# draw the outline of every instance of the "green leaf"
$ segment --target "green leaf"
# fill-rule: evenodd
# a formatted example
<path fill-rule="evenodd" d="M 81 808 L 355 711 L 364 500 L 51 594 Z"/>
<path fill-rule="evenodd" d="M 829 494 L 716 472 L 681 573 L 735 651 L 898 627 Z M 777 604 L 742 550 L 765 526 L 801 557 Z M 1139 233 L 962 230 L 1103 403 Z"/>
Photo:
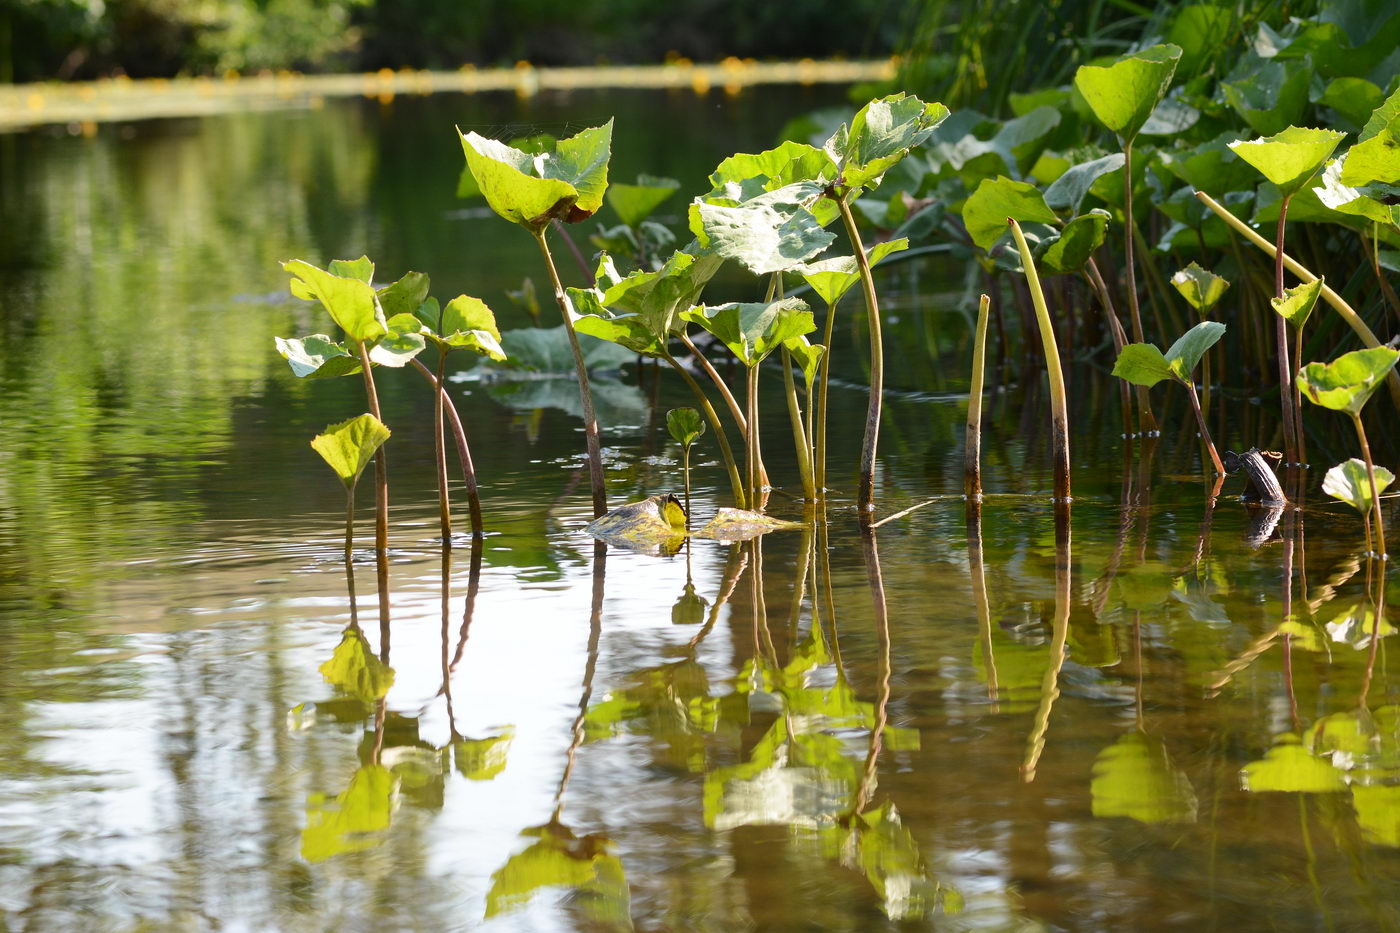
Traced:
<path fill-rule="evenodd" d="M 288 362 L 294 374 L 299 378 L 331 378 L 360 372 L 361 367 L 358 358 L 350 354 L 346 347 L 334 341 L 327 335 L 315 334 L 302 338 L 287 339 L 276 336 L 275 345 L 278 351 Z"/>
<path fill-rule="evenodd" d="M 1330 363 L 1308 363 L 1300 372 L 1298 378 L 1300 390 L 1310 401 L 1323 407 L 1355 414 L 1360 412 L 1366 402 L 1400 358 L 1400 352 L 1386 347 L 1379 347 L 1346 353 Z"/>
<path fill-rule="evenodd" d="M 346 790 L 331 801 L 324 794 L 311 794 L 308 801 L 306 825 L 302 831 L 301 856 L 310 862 L 320 862 L 337 855 L 369 849 L 382 842 L 382 833 L 389 828 L 394 794 L 398 782 L 390 770 L 376 763 L 360 767 L 354 774 Z"/>
<path fill-rule="evenodd" d="M 508 350 L 508 362 L 523 369 L 545 373 L 574 374 L 575 366 L 565 325 L 561 324 L 552 328 L 526 328 L 504 332 L 501 344 Z M 580 345 L 584 355 L 585 366 L 589 369 L 616 369 L 635 360 L 634 352 L 584 334 L 580 334 Z"/>
<path fill-rule="evenodd" d="M 500 335 L 494 314 L 482 300 L 466 295 L 459 295 L 440 310 L 436 299 L 427 299 L 415 309 L 414 316 L 424 327 L 428 337 L 438 346 L 447 350 L 468 349 L 497 361 L 505 361 L 506 355 L 500 344 Z"/>
<path fill-rule="evenodd" d="M 702 306 L 680 313 L 680 318 L 700 326 L 720 339 L 745 366 L 752 367 L 758 364 L 787 340 L 816 330 L 813 317 L 806 303 L 795 297 L 769 303 L 731 303 L 714 306 Z"/>
<path fill-rule="evenodd" d="M 1301 329 L 1307 321 L 1315 306 L 1324 285 L 1324 276 L 1309 282 L 1285 290 L 1283 299 L 1273 298 L 1270 303 L 1274 310 L 1296 329 Z"/>
<path fill-rule="evenodd" d="M 514 736 L 514 728 L 508 725 L 500 734 L 481 739 L 460 738 L 452 742 L 454 766 L 461 775 L 469 780 L 480 781 L 492 780 L 504 770 L 511 742 Z"/>
<path fill-rule="evenodd" d="M 1377 135 L 1400 115 L 1400 87 L 1397 87 L 1390 95 L 1372 114 L 1359 135 L 1358 141 L 1364 143 Z"/>
<path fill-rule="evenodd" d="M 1226 8 L 1209 4 L 1195 4 L 1179 8 L 1167 37 L 1173 43 L 1182 47 L 1179 69 L 1188 77 L 1194 75 L 1212 53 L 1226 42 L 1234 25 L 1232 12 Z"/>
<path fill-rule="evenodd" d="M 612 120 L 603 126 L 584 130 L 573 137 L 559 141 L 546 151 L 528 153 L 472 132 L 460 135 L 468 166 L 479 188 L 494 212 L 535 232 L 554 219 L 572 223 L 588 218 L 601 206 L 606 189 L 612 127 Z"/>
<path fill-rule="evenodd" d="M 607 189 L 606 201 L 624 224 L 634 228 L 654 212 L 656 208 L 674 194 L 681 184 L 676 179 L 639 175 L 635 184 L 614 183 Z"/>
<path fill-rule="evenodd" d="M 1111 374 L 1120 377 L 1133 384 L 1150 387 L 1164 379 L 1172 377 L 1173 372 L 1167 360 L 1155 345 L 1144 343 L 1135 343 L 1126 345 L 1120 353 Z"/>
<path fill-rule="evenodd" d="M 379 447 L 390 437 L 391 432 L 382 422 L 371 414 L 367 413 L 343 422 L 329 426 L 311 441 L 311 446 L 335 472 L 347 489 L 352 489 Z"/>
<path fill-rule="evenodd" d="M 377 291 L 377 296 L 383 313 L 386 318 L 391 318 L 399 314 L 413 314 L 428 297 L 429 285 L 429 277 L 425 274 L 417 272 L 408 272 L 396 282 Z"/>
<path fill-rule="evenodd" d="M 392 368 L 401 368 L 418 355 L 427 346 L 421 323 L 414 314 L 404 313 L 389 319 L 386 323 L 386 333 L 369 348 L 369 358 L 372 364 L 386 366 Z"/>
<path fill-rule="evenodd" d="M 1009 218 L 1022 223 L 1035 222 L 1057 225 L 1059 219 L 1048 206 L 1040 192 L 1034 185 L 999 176 L 994 179 L 983 179 L 977 188 L 964 204 L 962 212 L 964 223 L 973 242 L 985 251 L 990 251 L 997 241 L 1007 232 Z"/>
<path fill-rule="evenodd" d="M 1229 281 L 1202 267 L 1194 261 L 1171 276 L 1171 283 L 1189 304 L 1204 316 L 1218 303 L 1230 285 Z"/>
<path fill-rule="evenodd" d="M 707 427 L 699 412 L 692 408 L 679 408 L 668 411 L 666 418 L 667 427 L 671 437 L 684 447 L 691 447 L 706 431 Z"/>
<path fill-rule="evenodd" d="M 760 275 L 792 269 L 826 249 L 836 239 L 804 205 L 819 198 L 820 190 L 814 183 L 800 182 L 757 197 L 736 206 L 717 204 L 698 199 L 695 203 L 702 230 L 701 241 L 722 257 L 739 261 L 754 273 Z"/>
<path fill-rule="evenodd" d="M 901 92 L 868 103 L 855 116 L 848 126 L 844 124 L 825 142 L 824 149 L 836 163 L 840 185 L 848 190 L 872 186 L 891 168 L 906 156 L 910 149 L 924 142 L 950 113 L 942 103 L 926 103 L 916 97 Z"/>
<path fill-rule="evenodd" d="M 1333 130 L 1304 128 L 1290 126 L 1273 136 L 1248 141 L 1238 140 L 1230 144 L 1231 149 L 1278 187 L 1285 197 L 1294 194 L 1321 169 L 1345 134 Z"/>
<path fill-rule="evenodd" d="M 1274 745 L 1263 759 L 1249 764 L 1242 771 L 1242 781 L 1246 790 L 1252 792 L 1282 792 L 1329 793 L 1345 791 L 1346 785 L 1343 774 L 1330 763 L 1309 753 L 1295 734 L 1287 733 L 1277 737 Z"/>
<path fill-rule="evenodd" d="M 1180 47 L 1173 45 L 1157 45 L 1123 56 L 1109 66 L 1083 65 L 1077 71 L 1073 82 L 1100 122 L 1126 142 L 1131 142 L 1169 88 L 1182 52 Z"/>
<path fill-rule="evenodd" d="M 1174 768 L 1163 743 L 1135 730 L 1099 753 L 1094 764 L 1091 784 L 1092 812 L 1095 817 L 1127 817 L 1146 824 L 1196 821 L 1197 799 L 1185 772 Z"/>
<path fill-rule="evenodd" d="M 334 275 L 354 279 L 368 284 L 372 283 L 375 265 L 367 256 L 363 255 L 356 260 L 333 260 L 328 265 L 328 271 Z"/>
<path fill-rule="evenodd" d="M 1224 97 L 1253 131 L 1262 135 L 1269 135 L 1280 131 L 1302 117 L 1308 104 L 1308 91 L 1313 71 L 1306 63 L 1292 62 L 1286 64 L 1273 60 L 1259 62 L 1251 71 L 1230 81 L 1222 81 L 1219 86 Z"/>
<path fill-rule="evenodd" d="M 551 823 L 523 832 L 526 837 L 537 837 L 537 841 L 512 857 L 492 875 L 492 884 L 487 894 L 485 917 L 489 919 L 525 906 L 540 889 L 558 887 L 569 889 L 571 901 L 592 921 L 590 929 L 607 926 L 631 929 L 629 892 L 622 863 L 614 853 L 613 843 L 605 837 L 591 834 L 579 838 L 563 824 Z"/>
<path fill-rule="evenodd" d="M 829 306 L 834 305 L 852 287 L 860 280 L 859 266 L 854 256 L 842 256 L 799 265 L 793 268 L 823 301 Z M 866 251 L 867 261 L 872 268 L 889 255 L 908 248 L 909 242 L 906 237 L 880 242 Z"/>
<path fill-rule="evenodd" d="M 1048 274 L 1074 274 L 1082 270 L 1105 239 L 1109 217 L 1106 211 L 1096 209 L 1070 221 L 1055 235 L 1042 240 L 1036 247 L 1035 260 Z"/>
<path fill-rule="evenodd" d="M 573 321 L 576 332 L 594 337 L 619 346 L 638 354 L 651 357 L 664 357 L 666 350 L 666 335 L 656 333 L 652 328 L 649 321 L 640 314 L 613 314 L 598 304 L 589 294 L 590 290 L 569 289 L 570 295 L 580 316 Z"/>
<path fill-rule="evenodd" d="M 824 830 L 823 846 L 826 855 L 862 873 L 876 893 L 883 913 L 893 922 L 927 921 L 940 913 L 945 916 L 958 913 L 963 900 L 958 891 L 935 880 L 929 872 L 913 834 L 903 823 L 893 803 L 887 802 L 878 808 L 853 815 L 848 823 L 839 823 Z"/>
<path fill-rule="evenodd" d="M 793 361 L 797 363 L 802 372 L 809 395 L 814 381 L 817 375 L 821 360 L 825 354 L 826 348 L 819 344 L 812 344 L 806 336 L 799 336 L 785 341 L 784 346 L 788 351 Z"/>
<path fill-rule="evenodd" d="M 1165 357 L 1174 375 L 1183 382 L 1190 381 L 1191 375 L 1203 354 L 1222 337 L 1226 329 L 1226 325 L 1212 321 L 1203 321 L 1193 327 L 1175 341 L 1167 351 Z"/>
<path fill-rule="evenodd" d="M 1349 154 L 1344 152 L 1339 158 L 1330 161 L 1320 177 L 1321 184 L 1312 189 L 1321 203 L 1328 208 L 1340 213 L 1359 217 L 1385 225 L 1400 227 L 1400 205 L 1386 203 L 1382 200 L 1391 194 L 1379 185 L 1365 186 L 1358 188 L 1343 184 L 1341 179 Z"/>
<path fill-rule="evenodd" d="M 1356 144 L 1348 152 L 1345 166 L 1342 171 L 1340 181 L 1344 184 L 1353 186 L 1373 183 L 1394 184 L 1400 181 L 1400 114 L 1367 140 Z"/>
<path fill-rule="evenodd" d="M 294 276 L 293 293 L 305 299 L 317 299 L 351 340 L 358 343 L 377 339 L 386 333 L 385 319 L 374 290 L 368 282 L 327 272 L 301 260 L 284 262 L 282 267 Z M 341 269 L 354 264 L 336 263 Z M 357 262 L 369 262 L 363 259 Z"/>
<path fill-rule="evenodd" d="M 1375 84 L 1363 78 L 1353 77 L 1339 77 L 1330 82 L 1318 103 L 1333 109 L 1343 118 L 1359 127 L 1366 124 L 1374 110 L 1384 102 L 1384 94 Z"/>
<path fill-rule="evenodd" d="M 1364 515 L 1369 513 L 1372 505 L 1372 489 L 1365 462 L 1357 458 L 1352 458 L 1331 468 L 1324 478 L 1323 489 L 1328 495 L 1350 505 Z M 1377 497 L 1394 482 L 1394 474 L 1383 466 L 1374 465 Z"/>
<path fill-rule="evenodd" d="M 345 694 L 366 704 L 372 703 L 386 695 L 394 680 L 394 670 L 374 656 L 364 635 L 356 627 L 347 628 L 331 658 L 318 669 L 325 680 Z"/>
<path fill-rule="evenodd" d="M 573 223 L 586 219 L 601 207 L 608 184 L 608 171 L 613 123 L 611 119 L 602 126 L 585 129 L 573 136 L 559 141 L 552 152 L 545 152 L 537 156 L 535 161 L 543 177 L 565 181 L 578 191 L 578 198 L 568 216 L 560 219 Z"/>
<path fill-rule="evenodd" d="M 1069 168 L 1046 189 L 1044 199 L 1048 206 L 1058 209 L 1067 208 L 1076 213 L 1080 210 L 1083 201 L 1092 186 L 1100 177 L 1115 171 L 1120 171 L 1125 163 L 1124 153 L 1114 153 L 1090 161 L 1077 164 Z"/>
<path fill-rule="evenodd" d="M 739 153 L 724 159 L 708 177 L 713 189 L 712 194 L 719 194 L 729 186 L 742 186 L 746 183 L 756 183 L 760 190 L 774 190 L 799 182 L 810 182 L 822 185 L 835 179 L 838 170 L 832 156 L 825 151 L 803 143 L 787 141 L 774 148 L 757 154 Z"/>

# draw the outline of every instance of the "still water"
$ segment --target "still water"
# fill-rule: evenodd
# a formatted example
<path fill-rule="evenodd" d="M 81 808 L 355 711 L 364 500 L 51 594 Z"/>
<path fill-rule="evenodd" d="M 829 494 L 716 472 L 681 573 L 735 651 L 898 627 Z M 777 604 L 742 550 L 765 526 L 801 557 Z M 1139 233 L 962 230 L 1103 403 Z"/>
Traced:
<path fill-rule="evenodd" d="M 359 380 L 299 383 L 272 349 L 272 337 L 322 330 L 318 311 L 289 297 L 279 259 L 372 255 L 386 279 L 412 267 L 432 274 L 435 295 L 479 294 L 514 328 L 530 323 L 503 295 L 536 271 L 529 237 L 453 195 L 462 160 L 452 125 L 502 136 L 569 130 L 617 116 L 612 177 L 671 174 L 691 193 L 724 154 L 767 147 L 790 115 L 842 101 L 833 89 L 765 89 L 737 95 L 643 92 L 336 101 L 314 110 L 104 126 L 94 139 L 42 131 L 0 138 L 0 930 L 345 930 L 1400 929 L 1400 676 L 1388 664 L 1393 622 L 1375 617 L 1376 584 L 1357 521 L 1313 492 L 1303 513 L 1251 514 L 1233 478 L 1211 508 L 1193 437 L 1173 429 L 1143 457 L 1117 437 L 1116 390 L 1090 365 L 1072 368 L 1077 496 L 1066 524 L 1049 504 L 1044 399 L 1032 385 L 993 393 L 983 443 L 989 499 L 973 522 L 960 498 L 970 300 L 965 269 L 942 259 L 885 272 L 893 338 L 878 493 L 886 513 L 943 496 L 864 539 L 843 497 L 824 526 L 729 546 L 703 540 L 669 558 L 598 548 L 581 530 L 589 516 L 575 388 L 569 379 L 495 380 L 464 370 L 453 391 L 473 439 L 490 535 L 444 552 L 438 539 L 428 395 L 408 372 L 379 379 L 391 441 L 393 621 L 387 644 L 375 618 L 368 485 L 361 496 L 360 630 L 354 628 L 340 556 L 342 491 L 306 444 L 321 427 L 364 410 Z M 599 385 L 612 502 L 678 490 L 678 449 L 664 437 L 664 411 L 690 401 L 679 381 L 629 367 Z M 865 338 L 853 313 L 838 345 L 833 405 L 835 485 L 854 487 Z M 1231 398 L 1221 447 L 1266 445 L 1273 428 L 1243 392 Z M 769 467 L 780 485 L 795 486 L 777 378 L 764 399 Z M 702 440 L 693 496 L 701 522 L 728 498 L 724 474 Z M 1161 393 L 1158 417 L 1185 426 L 1185 400 Z M 746 297 L 736 276 L 716 282 L 713 300 Z M 1341 434 L 1314 459 L 1349 457 Z M 772 510 L 801 517 L 780 489 Z"/>

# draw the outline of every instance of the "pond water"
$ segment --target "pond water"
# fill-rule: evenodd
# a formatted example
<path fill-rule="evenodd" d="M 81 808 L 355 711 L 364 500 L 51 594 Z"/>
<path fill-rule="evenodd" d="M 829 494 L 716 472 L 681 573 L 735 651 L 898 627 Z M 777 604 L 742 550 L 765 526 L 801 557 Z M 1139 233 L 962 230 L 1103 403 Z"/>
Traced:
<path fill-rule="evenodd" d="M 672 174 L 691 192 L 724 154 L 767 147 L 790 115 L 842 101 L 836 89 L 770 88 L 731 95 L 639 91 L 333 101 L 320 109 L 106 126 L 92 139 L 45 131 L 0 136 L 0 930 L 1400 929 L 1400 673 L 1389 666 L 1391 621 L 1377 620 L 1359 523 L 1315 491 L 1303 512 L 1265 515 L 1241 505 L 1238 477 L 1210 507 L 1183 395 L 1157 394 L 1167 435 L 1146 453 L 1118 438 L 1117 391 L 1092 365 L 1071 367 L 1076 499 L 1063 522 L 1050 504 L 1045 399 L 1034 382 L 993 392 L 983 443 L 988 499 L 973 522 L 960 496 L 969 339 L 966 270 L 944 258 L 892 267 L 881 279 L 891 307 L 890 374 L 878 491 L 884 513 L 942 497 L 863 538 L 847 496 L 837 497 L 825 525 L 729 546 L 703 540 L 668 558 L 594 546 L 572 380 L 493 380 L 465 370 L 452 390 L 473 438 L 489 532 L 481 545 L 439 546 L 428 395 L 409 373 L 381 376 L 392 480 L 392 626 L 387 644 L 374 612 L 369 483 L 361 490 L 357 636 L 340 561 L 343 493 L 306 443 L 323 426 L 364 410 L 359 380 L 299 383 L 272 349 L 272 337 L 321 330 L 320 312 L 289 297 L 279 259 L 372 255 L 385 278 L 414 267 L 433 275 L 435 295 L 480 294 L 515 328 L 529 322 L 502 294 L 536 272 L 529 237 L 453 195 L 461 162 L 453 124 L 505 136 L 617 121 L 613 177 Z M 678 380 L 631 368 L 599 385 L 611 501 L 679 490 L 678 449 L 664 437 L 664 411 L 690 401 Z M 833 485 L 854 488 L 865 336 L 849 313 L 835 360 Z M 1229 397 L 1221 448 L 1267 444 L 1275 425 L 1243 390 Z M 779 484 L 795 485 L 778 378 L 763 397 L 769 466 Z M 727 499 L 726 478 L 702 440 L 693 492 L 699 521 Z M 1350 456 L 1341 433 L 1315 442 L 1317 462 Z M 744 297 L 736 276 L 716 282 L 714 297 Z M 802 517 L 780 489 L 772 511 Z"/>

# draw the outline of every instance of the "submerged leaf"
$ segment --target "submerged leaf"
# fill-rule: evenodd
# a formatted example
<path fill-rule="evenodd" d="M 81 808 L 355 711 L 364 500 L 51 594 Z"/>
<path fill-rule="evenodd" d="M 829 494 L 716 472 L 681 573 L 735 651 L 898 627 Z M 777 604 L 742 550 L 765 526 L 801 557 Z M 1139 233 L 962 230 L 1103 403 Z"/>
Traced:
<path fill-rule="evenodd" d="M 329 426 L 310 442 L 312 447 L 336 473 L 347 489 L 353 488 L 362 472 L 371 460 L 378 449 L 390 436 L 390 430 L 378 419 L 367 413 L 343 422 Z"/>
<path fill-rule="evenodd" d="M 1384 346 L 1345 353 L 1330 363 L 1308 363 L 1297 375 L 1302 394 L 1315 404 L 1331 409 L 1355 414 L 1360 412 L 1367 401 L 1400 358 L 1400 352 Z"/>
<path fill-rule="evenodd" d="M 1141 732 L 1133 731 L 1099 753 L 1094 763 L 1091 790 L 1093 815 L 1097 817 L 1127 817 L 1145 823 L 1194 822 L 1197 814 L 1197 798 L 1185 773 L 1174 768 L 1163 744 Z"/>
<path fill-rule="evenodd" d="M 1182 52 L 1180 47 L 1166 43 L 1124 55 L 1108 66 L 1083 65 L 1077 71 L 1073 82 L 1100 122 L 1125 141 L 1132 141 L 1169 88 Z"/>
<path fill-rule="evenodd" d="M 372 703 L 386 695 L 394 680 L 394 670 L 374 656 L 364 635 L 357 627 L 347 628 L 331 658 L 318 669 L 324 679 L 345 694 L 366 704 Z"/>
<path fill-rule="evenodd" d="M 1329 469 L 1324 479 L 1322 490 L 1330 496 L 1348 504 L 1364 515 L 1372 508 L 1372 489 L 1366 463 L 1358 458 L 1352 458 Z M 1384 467 L 1375 464 L 1376 495 L 1383 493 L 1395 480 L 1394 474 Z"/>
<path fill-rule="evenodd" d="M 1284 197 L 1291 196 L 1303 187 L 1323 166 L 1345 134 L 1337 131 L 1290 126 L 1273 136 L 1252 140 L 1239 140 L 1230 144 L 1230 148 L 1241 158 L 1253 166 L 1280 190 Z"/>
<path fill-rule="evenodd" d="M 744 510 L 721 507 L 711 521 L 692 535 L 698 538 L 715 540 L 727 543 L 749 540 L 772 531 L 781 530 L 800 529 L 804 526 L 800 523 L 777 519 L 760 513 Z"/>
<path fill-rule="evenodd" d="M 1230 285 L 1229 281 L 1193 261 L 1172 276 L 1170 282 L 1192 307 L 1203 315 L 1207 315 L 1223 296 Z"/>

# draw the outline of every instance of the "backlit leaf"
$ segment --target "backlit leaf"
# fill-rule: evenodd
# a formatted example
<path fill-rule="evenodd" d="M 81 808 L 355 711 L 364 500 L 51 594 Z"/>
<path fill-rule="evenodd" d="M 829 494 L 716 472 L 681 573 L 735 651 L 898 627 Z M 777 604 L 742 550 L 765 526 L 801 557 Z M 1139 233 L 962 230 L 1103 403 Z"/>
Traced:
<path fill-rule="evenodd" d="M 1230 285 L 1229 281 L 1202 267 L 1194 261 L 1171 276 L 1171 283 L 1192 307 L 1203 315 L 1207 314 L 1220 300 Z"/>
<path fill-rule="evenodd" d="M 1330 363 L 1309 363 L 1299 372 L 1298 381 L 1302 394 L 1314 403 L 1330 409 L 1352 413 L 1358 413 L 1399 359 L 1400 352 L 1385 346 L 1348 352 Z"/>
<path fill-rule="evenodd" d="M 408 272 L 397 281 L 377 291 L 377 295 L 384 317 L 390 318 L 403 313 L 412 314 L 427 298 L 430 285 L 428 275 L 417 272 Z"/>
<path fill-rule="evenodd" d="M 1368 139 L 1353 146 L 1348 152 L 1345 166 L 1342 171 L 1340 180 L 1344 184 L 1353 186 L 1375 183 L 1393 184 L 1400 183 L 1400 114 Z"/>
<path fill-rule="evenodd" d="M 788 186 L 733 206 L 698 200 L 695 205 L 701 226 L 701 242 L 725 258 L 739 261 L 754 273 L 760 275 L 792 269 L 825 249 L 836 239 L 804 205 L 820 197 L 820 189 L 813 184 L 804 182 Z"/>
<path fill-rule="evenodd" d="M 1310 282 L 1306 282 L 1292 288 L 1286 289 L 1283 299 L 1273 298 L 1270 303 L 1274 310 L 1295 328 L 1302 328 L 1313 311 L 1324 284 L 1324 278 L 1320 277 Z"/>
<path fill-rule="evenodd" d="M 799 367 L 802 372 L 809 394 L 819 369 L 820 363 L 826 351 L 825 346 L 810 343 L 806 336 L 799 336 L 785 341 L 784 346 L 788 351 L 792 359 Z"/>
<path fill-rule="evenodd" d="M 1144 343 L 1135 343 L 1126 345 L 1120 353 L 1111 374 L 1120 377 L 1133 384 L 1150 387 L 1164 379 L 1171 378 L 1173 374 L 1171 367 L 1164 355 L 1155 345 Z"/>
<path fill-rule="evenodd" d="M 372 286 L 365 281 L 333 274 L 300 260 L 284 262 L 283 267 L 295 277 L 293 292 L 300 297 L 317 299 L 330 314 L 335 323 L 342 328 L 351 341 L 358 342 L 374 340 L 386 334 L 385 319 Z"/>
<path fill-rule="evenodd" d="M 792 271 L 797 272 L 828 306 L 833 305 L 852 287 L 860 280 L 859 267 L 855 256 L 842 256 L 803 264 L 793 267 Z M 867 261 L 872 268 L 890 254 L 907 249 L 910 242 L 906 237 L 880 242 L 866 251 Z"/>
<path fill-rule="evenodd" d="M 1126 142 L 1134 138 L 1169 88 L 1182 52 L 1180 47 L 1168 44 L 1155 46 L 1123 56 L 1108 66 L 1083 65 L 1077 71 L 1073 82 L 1100 122 Z"/>
<path fill-rule="evenodd" d="M 679 408 L 668 410 L 666 418 L 667 428 L 672 438 L 685 447 L 693 445 L 706 431 L 707 427 L 699 412 L 692 408 Z"/>
<path fill-rule="evenodd" d="M 813 317 L 806 303 L 794 297 L 769 303 L 731 303 L 714 306 L 702 306 L 683 312 L 679 315 L 683 320 L 697 324 L 716 336 L 745 365 L 753 368 L 787 340 L 816 330 Z"/>
<path fill-rule="evenodd" d="M 1173 373 L 1182 381 L 1189 381 L 1192 373 L 1204 353 L 1222 337 L 1226 329 L 1226 325 L 1212 321 L 1203 321 L 1193 327 L 1175 341 L 1165 354 L 1166 359 Z"/>
<path fill-rule="evenodd" d="M 1000 176 L 994 179 L 983 179 L 964 205 L 962 212 L 964 223 L 973 242 L 988 252 L 1008 229 L 1008 219 L 1014 219 L 1020 223 L 1035 222 L 1057 225 L 1059 219 L 1048 206 L 1039 190 L 1033 185 Z"/>
<path fill-rule="evenodd" d="M 302 338 L 287 339 L 276 336 L 275 344 L 278 351 L 288 362 L 294 374 L 300 378 L 331 378 L 360 372 L 361 367 L 358 358 L 350 354 L 346 347 L 334 341 L 327 335 L 315 334 Z"/>
<path fill-rule="evenodd" d="M 1372 504 L 1371 486 L 1366 463 L 1358 458 L 1352 458 L 1331 468 L 1323 480 L 1323 491 L 1332 497 L 1349 504 L 1364 515 L 1370 511 Z M 1384 467 L 1375 464 L 1376 494 L 1382 494 L 1394 481 L 1394 474 Z"/>
<path fill-rule="evenodd" d="M 607 203 L 627 226 L 636 227 L 679 189 L 680 184 L 676 179 L 640 175 L 633 184 L 613 182 L 608 188 L 605 197 Z"/>
<path fill-rule="evenodd" d="M 389 438 L 391 432 L 382 422 L 371 414 L 366 413 L 343 422 L 329 426 L 311 441 L 311 446 L 335 472 L 347 489 L 353 487 L 379 447 Z"/>
<path fill-rule="evenodd" d="M 1253 140 L 1239 140 L 1230 144 L 1231 149 L 1278 187 L 1284 196 L 1292 195 L 1303 187 L 1323 166 L 1345 134 L 1332 130 L 1290 126 L 1272 136 Z"/>
<path fill-rule="evenodd" d="M 1034 256 L 1039 267 L 1049 274 L 1074 274 L 1082 270 L 1105 239 L 1109 217 L 1106 211 L 1097 209 L 1068 221 L 1057 235 L 1045 238 L 1035 248 Z"/>
<path fill-rule="evenodd" d="M 907 155 L 910 149 L 924 142 L 950 112 L 941 103 L 926 103 L 916 97 L 901 92 L 868 103 L 855 116 L 849 125 L 844 124 L 825 142 L 824 149 L 837 164 L 840 185 L 847 189 L 858 189 L 877 183 L 885 173 Z"/>

